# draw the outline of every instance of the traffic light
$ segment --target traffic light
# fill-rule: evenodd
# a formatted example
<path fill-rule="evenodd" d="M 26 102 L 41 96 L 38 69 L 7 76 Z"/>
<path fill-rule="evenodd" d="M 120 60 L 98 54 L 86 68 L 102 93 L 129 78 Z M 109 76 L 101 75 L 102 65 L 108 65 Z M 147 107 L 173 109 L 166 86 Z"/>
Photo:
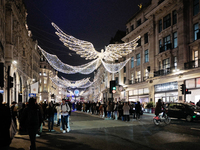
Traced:
<path fill-rule="evenodd" d="M 186 88 L 185 84 L 182 84 L 180 85 L 181 87 L 182 94 L 185 94 L 185 90 Z"/>
<path fill-rule="evenodd" d="M 185 94 L 192 94 L 190 93 L 192 92 L 187 89 L 185 89 Z"/>
<path fill-rule="evenodd" d="M 110 81 L 110 93 L 113 93 L 113 91 L 116 91 L 116 84 L 115 80 L 111 80 L 113 81 Z"/>
<path fill-rule="evenodd" d="M 112 89 L 112 93 L 116 93 L 116 88 L 115 85 Z"/>
<path fill-rule="evenodd" d="M 13 77 L 9 76 L 9 88 L 12 88 L 13 86 Z"/>

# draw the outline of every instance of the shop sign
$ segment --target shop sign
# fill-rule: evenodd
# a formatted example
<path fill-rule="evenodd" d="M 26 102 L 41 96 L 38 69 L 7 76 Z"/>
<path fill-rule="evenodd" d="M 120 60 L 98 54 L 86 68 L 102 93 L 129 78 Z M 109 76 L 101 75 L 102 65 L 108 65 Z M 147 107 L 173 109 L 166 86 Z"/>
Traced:
<path fill-rule="evenodd" d="M 178 83 L 176 82 L 168 82 L 170 83 L 159 84 L 154 86 L 155 88 L 155 92 L 167 91 L 178 90 Z"/>

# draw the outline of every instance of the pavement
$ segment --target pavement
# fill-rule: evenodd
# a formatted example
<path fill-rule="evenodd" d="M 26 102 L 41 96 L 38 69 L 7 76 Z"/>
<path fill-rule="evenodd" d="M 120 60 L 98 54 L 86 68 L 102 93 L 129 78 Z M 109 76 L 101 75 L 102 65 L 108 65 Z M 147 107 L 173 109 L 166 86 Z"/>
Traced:
<path fill-rule="evenodd" d="M 36 144 L 38 148 L 37 147 L 38 150 L 53 149 L 65 149 L 64 144 L 65 142 L 69 143 L 71 139 L 78 138 L 75 134 L 83 131 L 84 132 L 88 130 L 99 130 L 116 127 L 117 128 L 124 127 L 128 127 L 140 125 L 146 125 L 151 124 L 153 123 L 149 120 L 152 120 L 154 114 L 144 113 L 145 114 L 141 116 L 141 121 L 137 121 L 137 120 L 131 118 L 129 122 L 127 122 L 120 120 L 107 120 L 104 118 L 100 118 L 100 116 L 98 115 L 93 115 L 90 113 L 86 113 L 78 111 L 77 111 L 72 113 L 72 117 L 70 117 L 70 124 L 71 130 L 69 133 L 63 134 L 59 127 L 57 127 L 55 123 L 54 128 L 55 131 L 51 132 L 48 132 L 48 123 L 46 122 L 44 127 L 43 125 L 43 132 L 41 136 L 36 138 Z M 22 135 L 18 133 L 17 133 L 10 146 L 10 150 L 28 150 L 30 145 L 29 135 Z M 73 117 L 73 113 L 77 116 Z M 79 137 L 80 139 L 80 134 Z"/>

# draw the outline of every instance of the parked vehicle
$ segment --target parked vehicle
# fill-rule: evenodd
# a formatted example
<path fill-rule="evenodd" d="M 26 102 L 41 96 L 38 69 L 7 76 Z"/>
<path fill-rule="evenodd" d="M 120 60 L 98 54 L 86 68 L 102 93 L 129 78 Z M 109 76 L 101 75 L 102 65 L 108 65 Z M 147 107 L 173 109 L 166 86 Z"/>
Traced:
<path fill-rule="evenodd" d="M 200 107 L 186 103 L 166 103 L 166 112 L 169 117 L 171 117 L 181 119 L 181 118 L 186 119 L 186 121 L 190 122 L 191 121 L 200 119 Z"/>

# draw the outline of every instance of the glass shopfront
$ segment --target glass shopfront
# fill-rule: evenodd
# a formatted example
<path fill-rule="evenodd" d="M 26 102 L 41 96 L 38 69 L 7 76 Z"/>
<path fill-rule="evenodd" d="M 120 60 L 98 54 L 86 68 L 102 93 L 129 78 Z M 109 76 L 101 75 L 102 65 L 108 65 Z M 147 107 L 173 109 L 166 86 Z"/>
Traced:
<path fill-rule="evenodd" d="M 149 102 L 149 89 L 148 88 L 145 88 L 141 89 L 133 90 L 129 91 L 129 101 L 135 102 L 140 101 L 140 103 L 145 103 Z"/>
<path fill-rule="evenodd" d="M 155 90 L 155 103 L 159 100 L 157 99 L 162 99 L 163 102 L 178 102 L 178 83 L 176 82 L 168 82 L 170 83 L 159 84 L 154 86 Z"/>

